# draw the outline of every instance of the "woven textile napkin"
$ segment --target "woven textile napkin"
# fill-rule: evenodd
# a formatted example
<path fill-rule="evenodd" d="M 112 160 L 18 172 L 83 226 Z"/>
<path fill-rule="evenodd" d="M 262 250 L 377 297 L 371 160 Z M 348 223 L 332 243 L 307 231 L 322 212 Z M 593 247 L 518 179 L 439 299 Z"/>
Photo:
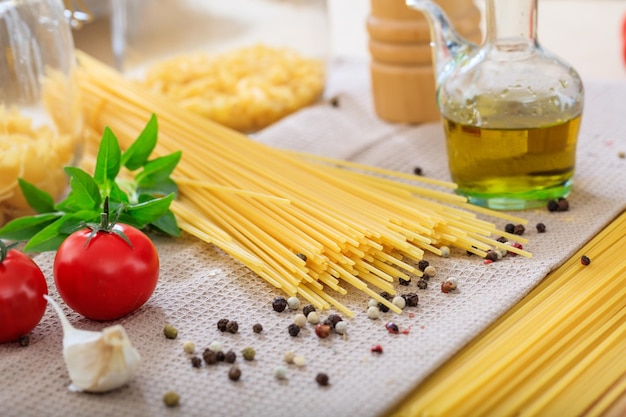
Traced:
<path fill-rule="evenodd" d="M 487 266 L 479 258 L 456 252 L 448 259 L 427 257 L 439 271 L 426 290 L 417 290 L 414 279 L 409 288 L 397 286 L 400 293 L 414 291 L 419 294 L 419 307 L 407 308 L 402 315 L 386 313 L 377 321 L 366 318 L 367 297 L 353 289 L 341 301 L 357 313 L 349 322 L 347 336 L 334 335 L 320 340 L 309 325 L 296 337 L 289 337 L 287 327 L 293 320 L 294 312 L 273 312 L 270 301 L 281 293 L 217 248 L 187 236 L 177 240 L 155 237 L 162 261 L 160 281 L 152 298 L 139 311 L 117 322 L 125 326 L 144 359 L 137 376 L 128 386 L 102 396 L 68 391 L 69 379 L 63 362 L 61 325 L 50 308 L 31 336 L 31 345 L 23 348 L 14 343 L 0 345 L 0 415 L 9 417 L 70 416 L 240 416 L 271 417 L 286 416 L 368 417 L 379 416 L 512 306 L 626 207 L 626 161 L 618 153 L 626 150 L 626 128 L 623 121 L 626 104 L 626 84 L 589 82 L 579 146 L 575 184 L 568 212 L 550 213 L 544 208 L 520 213 L 530 220 L 526 235 L 533 258 L 511 257 Z M 275 146 L 346 159 L 407 172 L 419 165 L 426 176 L 449 180 L 442 129 L 438 123 L 410 126 L 388 124 L 377 119 L 373 111 L 367 64 L 343 62 L 331 67 L 325 100 L 283 120 L 254 136 L 256 140 Z M 199 355 L 212 341 L 221 341 L 225 350 L 235 350 L 243 375 L 238 382 L 229 381 L 227 364 L 193 368 L 181 345 L 184 340 L 194 340 Z M 54 253 L 36 256 L 48 279 L 51 295 L 59 301 L 51 271 Z M 75 326 L 85 329 L 99 329 L 112 323 L 95 323 L 71 312 L 62 304 Z M 239 322 L 239 334 L 220 333 L 215 324 L 223 317 Z M 167 409 L 160 400 L 168 389 L 179 393 L 182 401 L 177 408 Z M 457 277 L 460 287 L 455 293 L 443 294 L 438 287 L 445 277 Z M 283 364 L 283 355 L 290 350 L 307 359 L 304 367 Z M 162 330 L 165 323 L 172 323 L 180 332 L 177 340 L 165 339 Z M 239 351 L 249 345 L 257 351 L 255 361 L 245 362 Z M 408 334 L 390 334 L 383 324 L 391 319 Z M 329 374 L 331 384 L 321 388 L 314 380 L 318 371 Z M 287 366 L 287 379 L 277 381 L 272 372 L 277 365 Z M 533 227 L 540 220 L 548 226 L 545 234 L 538 235 Z M 370 353 L 371 345 L 381 344 L 383 354 Z M 251 331 L 256 322 L 265 327 L 260 335 Z M 337 107 L 330 104 L 329 98 L 337 98 Z M 491 219 L 502 229 L 505 222 Z"/>

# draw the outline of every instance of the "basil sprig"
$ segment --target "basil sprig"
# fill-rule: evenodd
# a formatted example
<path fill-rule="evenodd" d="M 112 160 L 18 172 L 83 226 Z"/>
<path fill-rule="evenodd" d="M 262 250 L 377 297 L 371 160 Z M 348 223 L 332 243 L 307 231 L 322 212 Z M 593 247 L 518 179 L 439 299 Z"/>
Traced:
<path fill-rule="evenodd" d="M 180 236 L 180 231 L 175 218 L 169 207 L 178 192 L 178 187 L 170 177 L 181 157 L 182 153 L 178 151 L 165 156 L 149 159 L 157 143 L 158 129 L 157 117 L 153 115 L 144 129 L 127 150 L 122 152 L 117 138 L 109 127 L 105 128 L 99 147 L 93 177 L 81 168 L 70 166 L 64 168 L 69 178 L 70 189 L 65 199 L 56 203 L 51 195 L 23 179 L 19 179 L 19 185 L 26 201 L 37 214 L 14 219 L 0 229 L 0 238 L 18 241 L 27 241 L 24 251 L 39 252 L 56 250 L 66 237 L 90 222 L 98 221 L 103 210 L 104 201 L 108 196 L 110 209 L 116 211 L 123 204 L 118 221 L 141 229 L 153 228 L 171 236 Z M 134 175 L 133 180 L 125 180 L 117 177 L 123 166 Z"/>

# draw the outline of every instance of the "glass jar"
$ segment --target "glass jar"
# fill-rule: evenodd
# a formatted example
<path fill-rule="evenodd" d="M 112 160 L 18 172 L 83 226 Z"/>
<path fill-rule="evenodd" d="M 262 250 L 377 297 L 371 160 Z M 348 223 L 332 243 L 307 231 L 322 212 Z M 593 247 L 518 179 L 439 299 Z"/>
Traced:
<path fill-rule="evenodd" d="M 32 213 L 18 185 L 18 179 L 24 179 L 50 194 L 55 200 L 60 198 L 67 188 L 67 177 L 64 171 L 65 166 L 75 164 L 80 156 L 82 145 L 82 122 L 77 85 L 74 72 L 75 67 L 74 48 L 71 30 L 66 18 L 65 9 L 61 0 L 0 0 L 0 43 L 3 52 L 0 56 L 0 225 L 13 218 Z"/>

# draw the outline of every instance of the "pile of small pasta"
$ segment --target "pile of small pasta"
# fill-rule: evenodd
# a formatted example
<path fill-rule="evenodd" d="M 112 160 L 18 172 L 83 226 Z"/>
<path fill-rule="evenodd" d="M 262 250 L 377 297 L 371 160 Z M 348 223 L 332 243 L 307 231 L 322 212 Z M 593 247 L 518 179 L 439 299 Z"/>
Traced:
<path fill-rule="evenodd" d="M 159 127 L 158 143 L 155 152 L 162 155 L 181 149 L 183 155 L 175 173 L 181 192 L 172 207 L 182 229 L 191 235 L 220 247 L 271 284 L 289 295 L 302 297 L 319 309 L 336 308 L 350 316 L 354 313 L 337 298 L 347 293 L 349 287 L 355 288 L 397 312 L 402 311 L 380 295 L 381 290 L 395 295 L 395 281 L 424 274 L 415 266 L 426 252 L 442 255 L 441 246 L 457 247 L 484 257 L 489 249 L 499 247 L 528 257 L 530 253 L 497 241 L 493 236 L 505 236 L 526 243 L 522 237 L 496 230 L 495 224 L 478 218 L 477 212 L 506 218 L 511 221 L 526 223 L 524 219 L 469 205 L 464 198 L 448 192 L 454 185 L 440 181 L 348 162 L 317 157 L 269 147 L 181 108 L 166 99 L 151 94 L 140 86 L 129 82 L 113 70 L 83 54 L 79 54 L 81 64 L 80 83 L 87 119 L 93 132 L 102 132 L 106 125 L 117 135 L 123 148 L 129 146 L 153 113 L 157 115 Z"/>
<path fill-rule="evenodd" d="M 162 95 L 186 109 L 241 132 L 250 132 L 257 131 L 293 112 L 316 101 L 323 91 L 325 77 L 323 63 L 318 60 L 305 58 L 295 51 L 284 48 L 279 49 L 261 45 L 237 49 L 220 55 L 211 55 L 204 53 L 197 53 L 170 59 L 153 65 L 147 72 L 143 84 L 151 91 Z"/>

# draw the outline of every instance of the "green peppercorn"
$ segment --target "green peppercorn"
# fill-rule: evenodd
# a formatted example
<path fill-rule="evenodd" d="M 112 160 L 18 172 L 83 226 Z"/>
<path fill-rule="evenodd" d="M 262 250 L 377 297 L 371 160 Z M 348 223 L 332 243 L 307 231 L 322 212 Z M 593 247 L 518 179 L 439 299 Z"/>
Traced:
<path fill-rule="evenodd" d="M 329 378 L 327 374 L 321 372 L 316 375 L 316 382 L 321 386 L 327 386 L 329 383 Z"/>
<path fill-rule="evenodd" d="M 240 378 L 242 373 L 240 368 L 236 365 L 232 365 L 230 369 L 229 368 L 228 377 L 233 381 L 238 381 Z"/>
<path fill-rule="evenodd" d="M 263 330 L 263 326 L 259 323 L 257 323 L 253 325 L 253 329 L 254 333 L 261 333 Z"/>
<path fill-rule="evenodd" d="M 163 399 L 164 404 L 169 407 L 174 407 L 178 405 L 180 400 L 180 396 L 175 392 L 173 391 L 169 391 L 164 394 Z"/>
<path fill-rule="evenodd" d="M 242 355 L 244 359 L 250 361 L 254 360 L 256 353 L 253 347 L 247 347 L 242 350 Z"/>
<path fill-rule="evenodd" d="M 166 324 L 163 330 L 165 337 L 169 339 L 176 339 L 177 337 L 178 332 L 176 328 L 170 324 Z"/>

